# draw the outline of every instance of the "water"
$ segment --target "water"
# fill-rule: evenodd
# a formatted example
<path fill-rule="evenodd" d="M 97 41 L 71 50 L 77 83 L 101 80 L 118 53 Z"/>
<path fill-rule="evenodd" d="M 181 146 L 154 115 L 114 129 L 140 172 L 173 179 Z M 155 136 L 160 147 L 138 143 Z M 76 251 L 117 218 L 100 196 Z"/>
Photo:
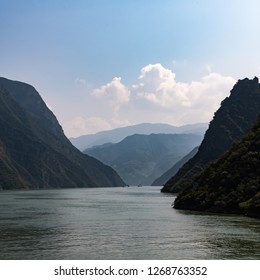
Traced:
<path fill-rule="evenodd" d="M 77 189 L 0 192 L 0 259 L 260 259 L 260 220 L 241 216 L 206 214 L 175 210 L 170 207 L 175 197 L 160 193 L 158 188 L 153 187 L 131 188 Z"/>

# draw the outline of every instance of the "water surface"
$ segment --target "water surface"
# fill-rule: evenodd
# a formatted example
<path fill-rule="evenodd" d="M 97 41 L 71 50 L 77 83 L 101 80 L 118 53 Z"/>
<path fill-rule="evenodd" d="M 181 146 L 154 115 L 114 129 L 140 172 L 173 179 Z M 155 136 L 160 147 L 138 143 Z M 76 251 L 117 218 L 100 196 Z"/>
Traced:
<path fill-rule="evenodd" d="M 161 193 L 157 187 L 128 188 L 74 189 L 52 190 L 40 190 L 5 192 L 0 192 L 0 259 L 260 259 L 260 220 L 242 216 L 206 214 L 194 212 L 176 210 L 170 207 L 175 197 Z"/>

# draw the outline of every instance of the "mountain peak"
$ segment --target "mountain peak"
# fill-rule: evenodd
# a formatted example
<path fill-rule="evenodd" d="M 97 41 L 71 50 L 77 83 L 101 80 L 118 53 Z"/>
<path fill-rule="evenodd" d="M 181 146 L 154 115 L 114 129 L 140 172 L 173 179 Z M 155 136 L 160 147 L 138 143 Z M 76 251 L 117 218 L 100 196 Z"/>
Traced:
<path fill-rule="evenodd" d="M 242 79 L 239 79 L 237 83 L 237 84 L 244 83 L 253 83 L 251 84 L 259 83 L 259 79 L 256 75 L 253 79 L 246 78 Z"/>
<path fill-rule="evenodd" d="M 90 157 L 79 152 L 70 142 L 63 133 L 63 131 L 55 116 L 48 108 L 36 90 L 31 86 L 22 82 L 12 81 L 4 78 L 0 78 L 0 170 L 0 189 L 43 188 L 82 187 L 95 187 L 104 186 L 111 187 L 124 185 L 123 181 L 113 169 Z"/>
<path fill-rule="evenodd" d="M 50 109 L 47 106 L 42 98 L 36 89 L 31 85 L 23 82 L 10 80 L 2 77 L 0 77 L 0 84 L 2 88 L 4 88 L 16 103 L 29 114 L 33 117 L 37 124 L 56 136 L 63 142 L 68 142 L 63 132 L 62 128 L 58 122 L 56 117 Z"/>
<path fill-rule="evenodd" d="M 219 109 L 215 112 L 213 120 L 211 121 L 208 129 L 196 155 L 180 169 L 178 173 L 167 182 L 162 190 L 166 192 L 177 192 L 182 191 L 195 175 L 202 171 L 206 165 L 220 157 L 225 152 L 230 149 L 231 145 L 245 135 L 251 128 L 256 121 L 260 113 L 260 87 L 257 76 L 251 80 L 247 78 L 238 81 L 231 91 L 231 95 L 223 100 Z"/>
<path fill-rule="evenodd" d="M 235 85 L 231 91 L 231 97 L 232 95 L 233 94 L 242 96 L 243 95 L 247 96 L 247 95 L 252 93 L 254 90 L 258 90 L 260 87 L 258 76 L 257 78 L 256 76 L 252 79 L 246 78 L 242 80 L 238 80 L 238 81 Z"/>

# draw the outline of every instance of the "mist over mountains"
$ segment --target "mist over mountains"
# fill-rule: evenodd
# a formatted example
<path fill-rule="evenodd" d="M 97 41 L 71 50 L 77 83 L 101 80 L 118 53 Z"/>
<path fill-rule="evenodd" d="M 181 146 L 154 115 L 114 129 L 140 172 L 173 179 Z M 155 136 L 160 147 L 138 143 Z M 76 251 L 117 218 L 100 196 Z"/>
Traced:
<path fill-rule="evenodd" d="M 194 134 L 203 135 L 208 127 L 208 124 L 204 123 L 200 123 L 184 125 L 179 127 L 167 124 L 153 123 L 155 124 L 149 123 L 142 123 L 140 124 L 118 128 L 106 131 L 102 131 L 95 134 L 85 135 L 78 137 L 74 138 L 70 138 L 71 143 L 80 150 L 82 150 L 107 143 L 117 143 L 121 141 L 128 136 L 136 134 L 150 135 L 151 134 Z"/>
<path fill-rule="evenodd" d="M 199 148 L 198 146 L 193 149 L 186 155 L 177 162 L 169 169 L 153 182 L 152 181 L 152 186 L 162 186 L 173 176 L 178 172 L 181 167 L 197 153 Z"/>
<path fill-rule="evenodd" d="M 115 169 L 118 173 L 128 185 L 149 185 L 177 162 L 190 152 L 193 148 L 201 143 L 203 135 L 189 134 L 153 134 L 147 135 L 139 134 L 135 134 L 125 138 L 117 144 L 108 143 L 103 145 L 93 147 L 85 150 L 84 153 L 94 157 Z"/>

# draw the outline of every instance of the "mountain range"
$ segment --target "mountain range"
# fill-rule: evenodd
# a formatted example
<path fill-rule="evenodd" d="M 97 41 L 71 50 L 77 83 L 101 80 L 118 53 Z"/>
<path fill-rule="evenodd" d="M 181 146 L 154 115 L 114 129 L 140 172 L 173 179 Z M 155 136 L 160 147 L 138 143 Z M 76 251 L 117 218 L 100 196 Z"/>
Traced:
<path fill-rule="evenodd" d="M 136 134 L 127 137 L 118 143 L 113 144 L 109 143 L 102 145 L 93 147 L 85 150 L 84 153 L 94 157 L 115 169 L 117 172 L 128 185 L 151 185 L 152 182 L 190 152 L 193 148 L 201 143 L 203 135 L 193 134 L 152 134 L 148 135 Z"/>
<path fill-rule="evenodd" d="M 94 146 L 98 146 L 107 143 L 117 143 L 121 141 L 128 136 L 136 134 L 150 135 L 151 134 L 197 134 L 201 135 L 205 133 L 206 129 L 208 128 L 208 124 L 204 123 L 200 123 L 184 125 L 179 127 L 166 124 L 154 123 L 156 124 L 148 123 L 143 123 L 135 125 L 129 126 L 114 129 L 106 131 L 102 131 L 95 134 L 85 135 L 74 138 L 70 138 L 71 143 L 80 150 L 82 151 L 86 149 Z"/>
<path fill-rule="evenodd" d="M 257 76 L 251 80 L 247 78 L 238 81 L 231 91 L 230 96 L 223 100 L 220 107 L 215 114 L 213 120 L 211 121 L 196 155 L 191 158 L 172 178 L 167 181 L 162 189 L 162 192 L 180 192 L 192 183 L 195 176 L 201 172 L 209 163 L 218 159 L 222 154 L 230 149 L 233 143 L 243 137 L 252 127 L 255 123 L 260 113 L 260 87 Z"/>
<path fill-rule="evenodd" d="M 0 185 L 0 189 L 45 188 L 78 187 L 109 187 L 126 185 L 123 181 L 113 169 L 93 158 L 83 154 L 73 146 L 64 134 L 62 128 L 54 115 L 48 108 L 37 91 L 30 85 L 21 82 L 0 78 Z"/>
<path fill-rule="evenodd" d="M 169 169 L 153 182 L 152 183 L 151 185 L 154 186 L 163 186 L 170 178 L 176 174 L 181 167 L 197 153 L 199 147 L 197 146 L 191 151 L 176 163 Z"/>

